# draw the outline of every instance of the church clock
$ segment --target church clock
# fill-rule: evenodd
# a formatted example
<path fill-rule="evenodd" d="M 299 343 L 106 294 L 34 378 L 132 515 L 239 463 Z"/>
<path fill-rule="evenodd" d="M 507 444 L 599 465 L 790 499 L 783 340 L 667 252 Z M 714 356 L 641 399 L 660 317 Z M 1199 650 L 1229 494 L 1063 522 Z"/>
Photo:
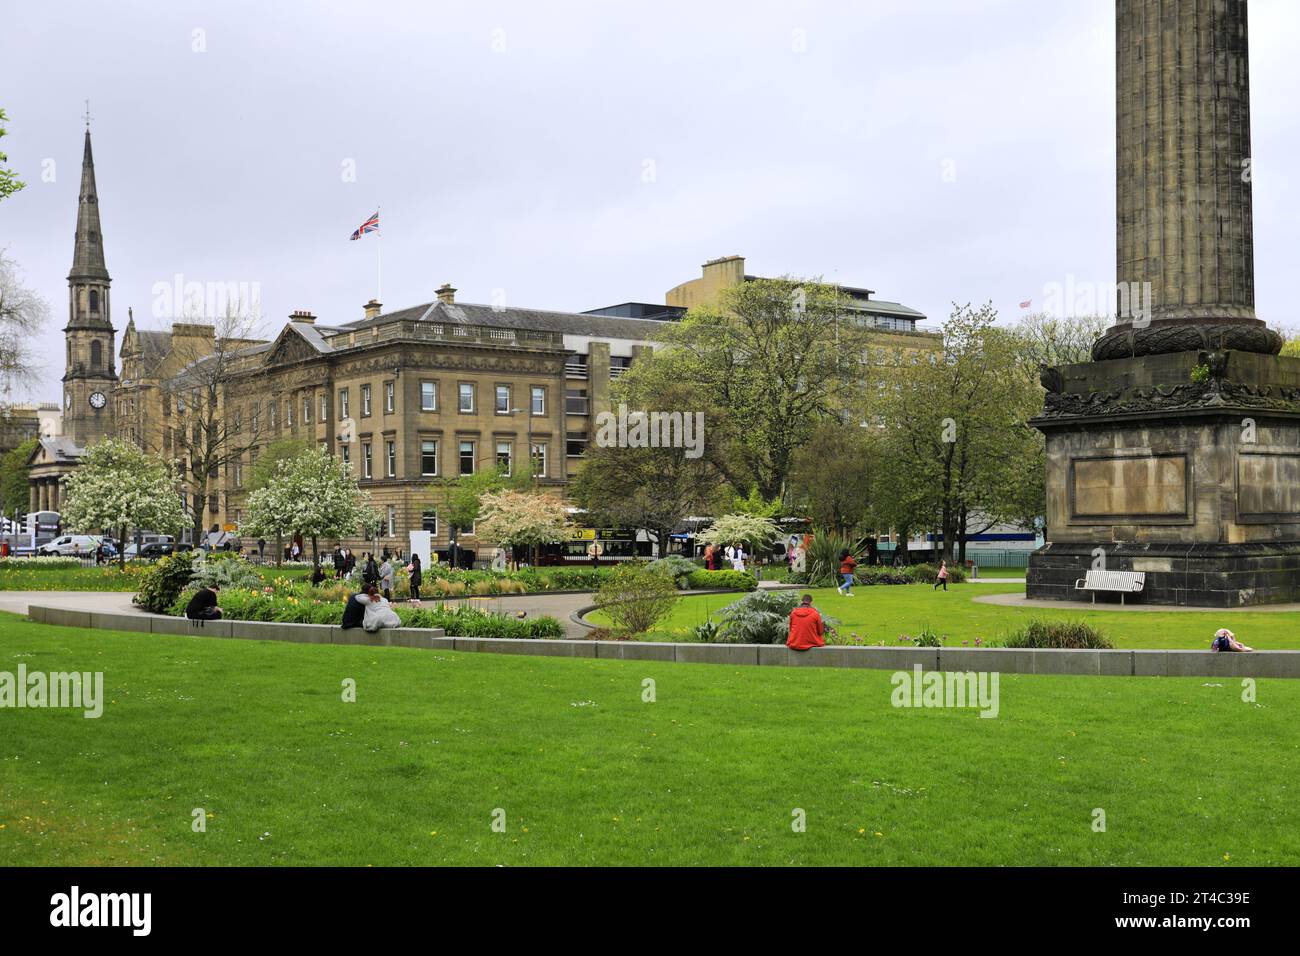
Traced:
<path fill-rule="evenodd" d="M 95 391 L 89 395 L 89 402 L 92 407 L 96 409 L 102 409 L 106 403 L 106 397 L 101 391 Z"/>

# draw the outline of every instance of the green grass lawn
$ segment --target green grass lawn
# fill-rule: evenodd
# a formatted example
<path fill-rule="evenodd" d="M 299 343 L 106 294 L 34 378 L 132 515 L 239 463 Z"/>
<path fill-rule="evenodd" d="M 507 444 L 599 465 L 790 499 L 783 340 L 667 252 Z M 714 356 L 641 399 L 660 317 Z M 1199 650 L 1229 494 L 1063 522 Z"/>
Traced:
<path fill-rule="evenodd" d="M 974 597 L 999 593 L 1023 593 L 1024 584 L 964 584 L 951 586 L 947 592 L 933 590 L 930 585 L 907 585 L 855 587 L 853 597 L 840 596 L 833 588 L 813 589 L 816 608 L 840 620 L 843 630 L 857 634 L 867 643 L 896 644 L 899 634 L 915 635 L 927 627 L 946 637 L 948 645 L 957 646 L 981 637 L 985 642 L 1000 639 L 1032 618 L 1086 620 L 1102 630 L 1118 648 L 1176 649 L 1208 649 L 1215 630 L 1228 625 L 1246 644 L 1261 649 L 1300 649 L 1300 612 L 1179 612 L 1059 609 L 1022 609 L 975 602 Z M 737 600 L 736 595 L 685 596 L 649 640 L 681 640 L 695 624 Z M 588 616 L 593 623 L 608 623 L 598 612 Z"/>
<path fill-rule="evenodd" d="M 980 579 L 999 578 L 1003 578 L 1024 579 L 1027 573 L 1027 568 L 1003 567 L 986 567 L 980 566 L 978 570 Z"/>
<path fill-rule="evenodd" d="M 0 617 L 0 671 L 103 670 L 108 704 L 98 721 L 67 710 L 0 710 L 0 865 L 207 864 L 650 864 L 1294 865 L 1299 861 L 1300 681 L 1260 680 L 1257 703 L 1243 703 L 1237 681 L 1002 675 L 998 718 L 980 719 L 973 710 L 893 709 L 889 673 L 881 671 L 739 667 L 566 659 L 138 635 L 52 627 Z M 207 833 L 191 832 L 192 810 L 208 811 Z M 357 703 L 339 699 L 343 679 L 356 679 Z M 644 679 L 656 681 L 656 703 L 642 702 Z M 806 812 L 806 833 L 791 830 L 794 809 Z M 1106 812 L 1106 833 L 1091 829 L 1096 807 Z M 505 833 L 490 829 L 496 808 L 505 812 Z"/>

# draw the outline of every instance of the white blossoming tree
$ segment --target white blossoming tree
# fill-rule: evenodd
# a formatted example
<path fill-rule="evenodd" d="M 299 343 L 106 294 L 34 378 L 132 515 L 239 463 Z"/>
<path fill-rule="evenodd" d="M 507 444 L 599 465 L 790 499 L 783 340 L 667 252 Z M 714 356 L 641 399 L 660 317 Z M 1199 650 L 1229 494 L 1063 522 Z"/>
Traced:
<path fill-rule="evenodd" d="M 476 524 L 476 533 L 480 538 L 497 541 L 502 545 L 517 549 L 523 547 L 531 549 L 541 544 L 561 542 L 566 539 L 567 510 L 563 501 L 550 495 L 510 490 L 484 493 L 480 498 L 481 512 Z"/>
<path fill-rule="evenodd" d="M 699 538 L 703 542 L 722 546 L 740 544 L 746 547 L 752 554 L 756 554 L 771 545 L 780 533 L 772 519 L 757 515 L 739 513 L 720 516 Z"/>
<path fill-rule="evenodd" d="M 245 518 L 240 525 L 240 533 L 261 537 L 296 533 L 312 540 L 313 561 L 319 559 L 318 540 L 322 537 L 340 537 L 369 532 L 379 520 L 370 505 L 369 495 L 359 488 L 356 480 L 341 461 L 324 450 L 314 450 L 279 463 L 275 477 L 249 497 Z"/>
<path fill-rule="evenodd" d="M 63 524 L 74 533 L 99 534 L 105 531 L 116 533 L 119 543 L 119 565 L 124 563 L 127 536 L 133 530 L 147 530 L 169 534 L 179 534 L 186 521 L 178 488 L 180 480 L 173 466 L 158 456 L 147 454 L 133 443 L 111 438 L 90 446 L 80 465 L 65 481 L 64 504 L 61 516 Z"/>

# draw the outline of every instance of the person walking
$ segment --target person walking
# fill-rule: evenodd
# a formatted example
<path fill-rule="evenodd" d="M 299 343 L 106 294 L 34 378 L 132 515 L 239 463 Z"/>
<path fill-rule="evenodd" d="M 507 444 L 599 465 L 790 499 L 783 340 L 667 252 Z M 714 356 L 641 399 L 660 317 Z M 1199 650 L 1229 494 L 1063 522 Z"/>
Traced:
<path fill-rule="evenodd" d="M 841 552 L 839 570 L 842 577 L 842 583 L 837 587 L 837 591 L 845 596 L 853 596 L 851 589 L 854 582 L 854 574 L 856 566 L 856 562 L 849 550 L 845 549 Z"/>
<path fill-rule="evenodd" d="M 363 584 L 374 586 L 378 584 L 380 577 L 379 568 L 372 553 L 365 553 L 362 573 Z"/>
<path fill-rule="evenodd" d="M 383 561 L 379 568 L 379 585 L 382 589 L 384 597 L 390 602 L 392 599 L 392 590 L 394 586 L 394 569 L 391 560 L 386 554 Z"/>
<path fill-rule="evenodd" d="M 714 557 L 714 545 L 710 543 L 705 546 L 703 554 L 706 569 L 710 571 L 715 570 Z"/>
<path fill-rule="evenodd" d="M 411 595 L 411 600 L 415 602 L 420 602 L 419 590 L 422 580 L 421 560 L 418 554 L 412 554 L 410 563 L 407 568 L 409 573 L 409 584 Z"/>
<path fill-rule="evenodd" d="M 799 605 L 792 610 L 789 621 L 789 630 L 786 644 L 789 648 L 799 651 L 805 651 L 815 647 L 824 646 L 824 625 L 820 614 L 812 605 L 812 595 L 803 594 Z"/>
<path fill-rule="evenodd" d="M 949 576 L 949 571 L 946 564 L 946 560 L 941 560 L 941 564 L 939 569 L 934 587 L 936 591 L 941 585 L 943 590 L 947 591 L 947 584 Z"/>

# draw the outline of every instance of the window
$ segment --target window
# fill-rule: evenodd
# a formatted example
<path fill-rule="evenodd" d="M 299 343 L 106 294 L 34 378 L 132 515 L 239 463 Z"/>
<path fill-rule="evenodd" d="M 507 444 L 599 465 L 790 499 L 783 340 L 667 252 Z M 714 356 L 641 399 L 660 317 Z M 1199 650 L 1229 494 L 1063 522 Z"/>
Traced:
<path fill-rule="evenodd" d="M 272 401 L 269 405 L 269 425 L 272 430 L 276 427 L 278 409 L 278 401 Z"/>
<path fill-rule="evenodd" d="M 260 409 L 260 404 L 255 403 L 252 407 L 250 422 L 251 433 L 256 436 L 258 432 Z"/>
<path fill-rule="evenodd" d="M 346 465 L 350 465 L 350 444 L 341 444 L 341 453 L 342 462 Z"/>
<path fill-rule="evenodd" d="M 323 423 L 328 421 L 329 400 L 327 394 L 321 394 L 319 400 L 319 421 Z"/>
<path fill-rule="evenodd" d="M 531 445 L 532 468 L 534 476 L 542 478 L 546 477 L 547 447 L 546 443 L 535 443 Z"/>
<path fill-rule="evenodd" d="M 102 362 L 102 344 L 97 340 L 93 340 L 90 345 L 90 357 L 92 367 L 97 368 L 101 366 Z M 92 292 L 92 302 L 94 294 Z"/>
<path fill-rule="evenodd" d="M 587 390 L 570 388 L 565 390 L 565 414 L 588 415 L 588 405 Z"/>
<path fill-rule="evenodd" d="M 438 440 L 421 440 L 421 474 L 427 476 L 433 476 L 438 474 Z"/>
<path fill-rule="evenodd" d="M 394 440 L 387 440 L 385 444 L 386 446 L 386 471 L 387 477 L 396 477 L 396 444 Z"/>
<path fill-rule="evenodd" d="M 311 420 L 311 414 L 310 399 L 308 396 L 304 396 L 302 400 L 302 417 L 301 421 L 303 425 L 309 424 Z"/>
<path fill-rule="evenodd" d="M 99 292 L 93 289 L 89 291 L 89 311 L 93 314 L 98 314 L 99 310 Z"/>
<path fill-rule="evenodd" d="M 371 386 L 367 384 L 361 387 L 362 405 L 362 417 L 370 416 L 372 412 L 371 397 Z"/>
<path fill-rule="evenodd" d="M 396 533 L 396 507 L 393 505 L 388 505 L 386 518 L 387 536 L 392 538 Z"/>
<path fill-rule="evenodd" d="M 458 410 L 463 413 L 472 413 L 475 409 L 475 388 L 473 384 L 469 383 L 460 383 L 458 393 Z"/>
<path fill-rule="evenodd" d="M 588 377 L 588 356 L 575 354 L 567 356 L 565 364 L 565 372 L 567 378 L 585 379 Z"/>
<path fill-rule="evenodd" d="M 423 511 L 421 525 L 423 530 L 436 537 L 438 530 L 437 510 L 430 508 Z"/>
<path fill-rule="evenodd" d="M 506 475 L 509 476 L 512 470 L 512 443 L 508 441 L 501 441 L 496 443 L 496 459 L 498 468 Z"/>
<path fill-rule="evenodd" d="M 630 357 L 623 357 L 611 356 L 610 361 L 610 376 L 611 380 L 617 379 L 631 366 L 632 360 Z"/>
<path fill-rule="evenodd" d="M 236 462 L 234 465 L 234 481 L 235 487 L 242 487 L 243 483 L 242 476 L 242 463 Z"/>
<path fill-rule="evenodd" d="M 472 441 L 461 441 L 459 444 L 459 473 L 463 475 L 474 474 L 475 452 L 475 443 Z"/>
<path fill-rule="evenodd" d="M 285 404 L 286 418 L 286 426 L 292 428 L 294 424 L 293 409 L 293 404 L 292 399 L 288 399 Z"/>
<path fill-rule="evenodd" d="M 509 414 L 511 410 L 510 389 L 509 385 L 497 385 L 495 389 L 495 410 L 496 414 Z"/>
<path fill-rule="evenodd" d="M 395 383 L 391 382 L 384 383 L 385 393 L 385 413 L 392 413 L 395 409 Z"/>
<path fill-rule="evenodd" d="M 437 406 L 436 395 L 436 383 L 432 381 L 421 381 L 421 411 L 436 411 Z"/>
<path fill-rule="evenodd" d="M 344 388 L 339 391 L 340 419 L 347 420 L 350 415 L 349 389 Z"/>
<path fill-rule="evenodd" d="M 542 386 L 532 386 L 531 391 L 531 414 L 535 416 L 542 416 L 546 415 L 545 388 Z"/>
<path fill-rule="evenodd" d="M 570 458 L 584 457 L 587 445 L 587 433 L 571 433 L 567 436 L 566 443 L 566 456 Z"/>
<path fill-rule="evenodd" d="M 367 479 L 372 477 L 372 458 L 371 443 L 367 442 L 362 442 L 362 452 L 363 462 L 362 477 Z"/>

